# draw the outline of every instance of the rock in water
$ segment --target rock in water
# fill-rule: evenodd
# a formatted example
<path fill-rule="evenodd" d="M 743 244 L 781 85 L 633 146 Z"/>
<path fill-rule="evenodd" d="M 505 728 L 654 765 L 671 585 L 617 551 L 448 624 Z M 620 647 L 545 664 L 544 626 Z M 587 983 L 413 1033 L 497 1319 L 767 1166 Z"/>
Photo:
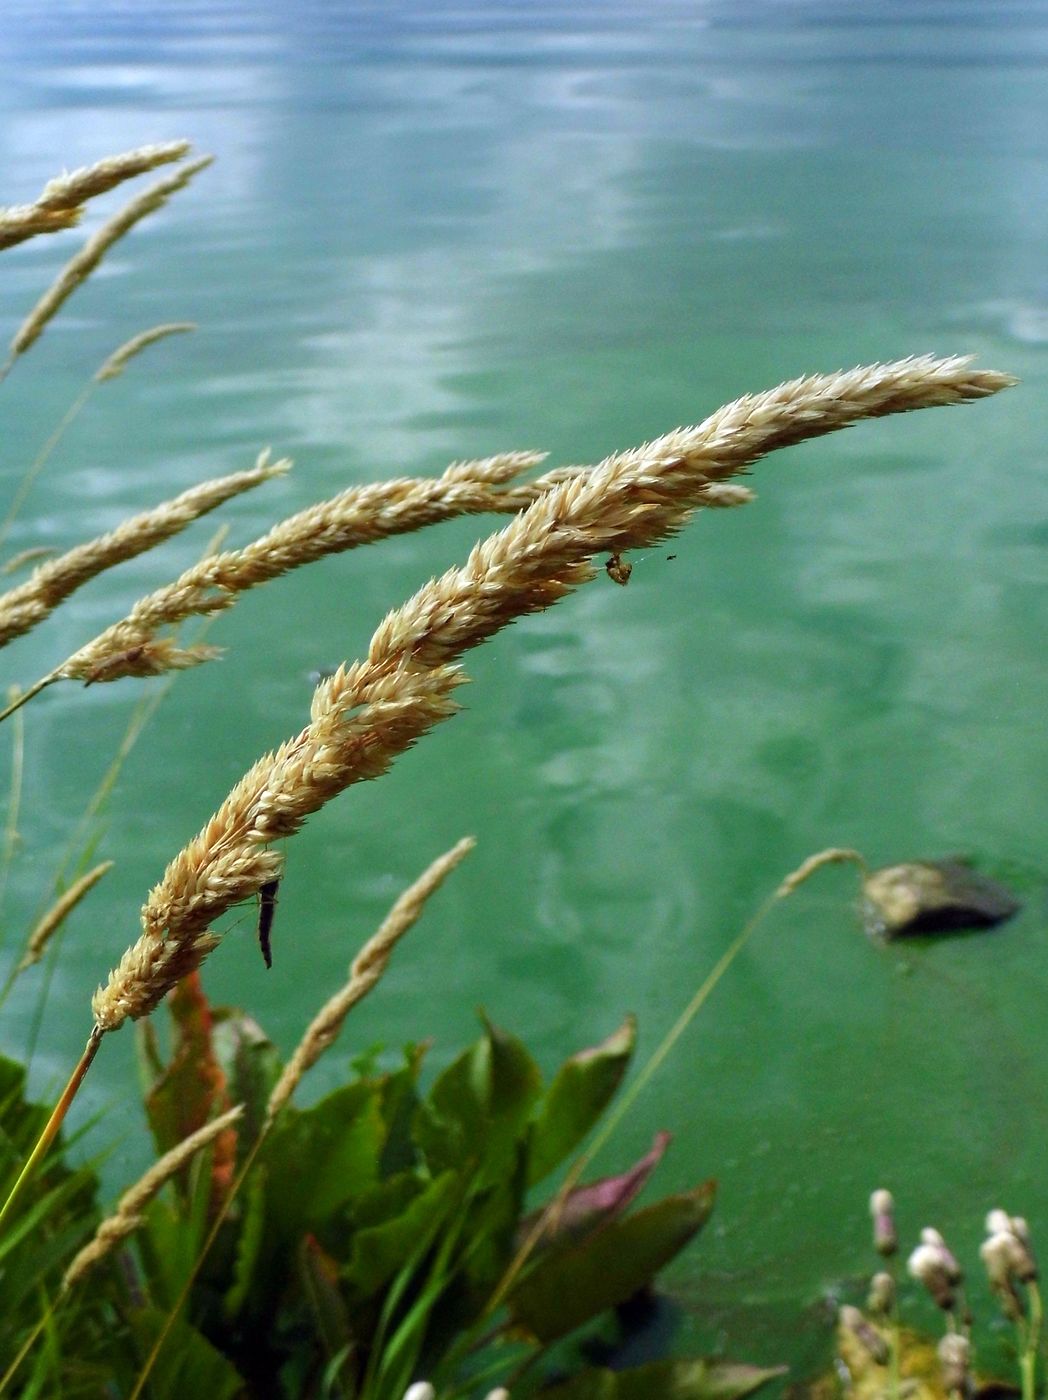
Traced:
<path fill-rule="evenodd" d="M 958 860 L 901 863 L 872 872 L 864 882 L 864 918 L 869 933 L 888 939 L 917 934 L 930 934 L 993 927 L 1016 914 L 1022 906 L 1006 888 L 974 871 L 970 866 Z"/>

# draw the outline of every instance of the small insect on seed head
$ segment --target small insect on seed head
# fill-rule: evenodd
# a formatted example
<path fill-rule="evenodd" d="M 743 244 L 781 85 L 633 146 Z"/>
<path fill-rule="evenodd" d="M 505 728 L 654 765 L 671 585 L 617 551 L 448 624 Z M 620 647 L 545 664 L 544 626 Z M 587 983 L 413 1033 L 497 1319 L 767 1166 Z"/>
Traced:
<path fill-rule="evenodd" d="M 627 586 L 633 568 L 632 564 L 616 553 L 609 557 L 605 564 L 606 571 L 611 579 L 622 586 Z"/>

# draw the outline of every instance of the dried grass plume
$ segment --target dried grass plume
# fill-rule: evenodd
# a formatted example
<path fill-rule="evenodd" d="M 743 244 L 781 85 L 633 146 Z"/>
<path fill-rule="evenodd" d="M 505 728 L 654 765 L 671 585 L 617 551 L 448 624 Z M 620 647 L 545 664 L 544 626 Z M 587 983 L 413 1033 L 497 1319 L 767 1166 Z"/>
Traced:
<path fill-rule="evenodd" d="M 419 918 L 427 901 L 452 871 L 475 846 L 475 838 L 466 837 L 432 863 L 412 885 L 402 893 L 377 931 L 364 945 L 351 965 L 349 980 L 317 1013 L 270 1094 L 266 1110 L 265 1131 L 288 1101 L 304 1075 L 335 1040 L 349 1011 L 373 989 L 386 970 L 395 945 Z"/>
<path fill-rule="evenodd" d="M 100 1224 L 93 1239 L 75 1256 L 65 1273 L 62 1288 L 67 1291 L 76 1285 L 97 1264 L 140 1227 L 144 1220 L 143 1212 L 165 1184 L 173 1178 L 193 1157 L 236 1123 L 243 1113 L 243 1105 L 237 1105 L 190 1135 L 162 1156 L 147 1171 L 121 1198 L 114 1213 Z"/>
<path fill-rule="evenodd" d="M 286 459 L 272 464 L 264 451 L 251 469 L 205 482 L 154 508 L 126 520 L 115 529 L 39 566 L 25 582 L 0 596 L 0 646 L 33 628 L 53 611 L 71 593 L 108 568 L 139 555 L 183 530 L 188 524 L 232 498 L 288 471 L 291 463 Z"/>
<path fill-rule="evenodd" d="M 33 204 L 0 209 L 0 249 L 10 247 L 39 234 L 56 232 L 76 224 L 83 212 L 83 205 L 92 198 L 105 193 L 119 184 L 164 164 L 182 159 L 190 149 L 189 141 L 181 141 L 147 146 L 100 160 L 92 165 L 51 179 Z"/>
<path fill-rule="evenodd" d="M 32 346 L 61 307 L 77 288 L 85 282 L 112 246 L 140 221 L 163 206 L 172 195 L 186 186 L 193 177 L 212 163 L 213 157 L 207 156 L 185 164 L 172 174 L 156 182 L 127 204 L 98 229 L 66 265 L 25 319 L 11 342 L 8 366 Z"/>
<path fill-rule="evenodd" d="M 196 324 L 191 322 L 176 322 L 157 325 L 132 337 L 111 354 L 95 373 L 94 377 L 95 383 L 102 383 L 120 377 L 129 361 L 154 344 L 173 335 L 191 332 L 197 329 Z"/>
<path fill-rule="evenodd" d="M 18 966 L 18 973 L 25 970 L 40 960 L 51 939 L 73 910 L 112 867 L 115 862 L 108 860 L 97 865 L 73 883 L 54 903 L 39 920 L 28 938 L 25 952 Z"/>
<path fill-rule="evenodd" d="M 654 545 L 679 530 L 711 489 L 773 450 L 848 426 L 865 418 L 982 398 L 1014 383 L 1008 375 L 972 369 L 967 359 L 924 357 L 797 380 L 726 405 L 700 424 L 606 459 L 600 466 L 546 490 L 505 528 L 477 545 L 465 564 L 428 583 L 379 625 L 365 659 L 340 669 L 316 688 L 308 726 L 252 766 L 204 827 L 171 862 L 142 909 L 143 933 L 91 1003 L 100 1028 L 115 1029 L 128 1016 L 147 1015 L 180 973 L 198 965 L 215 940 L 208 927 L 217 917 L 279 875 L 283 858 L 272 844 L 297 832 L 307 817 L 348 786 L 383 774 L 397 756 L 455 709 L 453 693 L 463 679 L 458 658 L 518 617 L 541 611 L 593 577 L 592 556 Z"/>

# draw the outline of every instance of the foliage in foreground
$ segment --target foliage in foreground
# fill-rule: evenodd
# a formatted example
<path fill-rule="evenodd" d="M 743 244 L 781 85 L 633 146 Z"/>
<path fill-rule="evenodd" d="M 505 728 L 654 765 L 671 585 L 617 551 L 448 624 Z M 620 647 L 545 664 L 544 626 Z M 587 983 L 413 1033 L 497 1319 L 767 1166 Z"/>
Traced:
<path fill-rule="evenodd" d="M 623 1372 L 579 1366 L 575 1342 L 641 1290 L 698 1234 L 713 1208 L 712 1181 L 630 1211 L 669 1142 L 661 1133 L 648 1154 L 623 1174 L 558 1191 L 551 1211 L 527 1213 L 531 1193 L 573 1155 L 606 1109 L 631 1059 L 635 1037 L 631 1019 L 599 1045 L 567 1059 L 547 1085 L 522 1042 L 492 1024 L 423 1091 L 419 1082 L 426 1049 L 410 1046 L 393 1070 L 362 1062 L 348 1082 L 305 1111 L 290 1107 L 248 1161 L 281 1066 L 275 1049 L 254 1022 L 234 1010 L 211 1010 L 194 977 L 172 999 L 177 1034 L 170 1059 L 163 1064 L 151 1034 L 141 1038 L 150 1126 L 161 1154 L 234 1101 L 245 1105 L 244 1116 L 147 1206 L 139 1230 L 63 1292 L 57 1267 L 94 1224 L 94 1180 L 53 1163 L 36 1184 L 36 1205 L 23 1219 L 37 1230 L 32 1255 L 39 1288 L 27 1274 L 18 1298 L 5 1269 L 5 1350 L 10 1356 L 49 1298 L 59 1300 L 36 1365 L 41 1382 L 68 1395 L 96 1393 L 104 1376 L 120 1395 L 129 1393 L 166 1317 L 176 1306 L 218 1215 L 226 1213 L 146 1395 L 336 1397 L 400 1400 L 412 1380 L 428 1376 L 444 1395 L 480 1394 L 512 1377 L 513 1397 L 541 1392 L 552 1400 L 732 1400 L 753 1390 L 775 1372 L 705 1360 L 658 1362 Z M 29 1139 L 35 1112 L 21 1101 L 16 1067 L 5 1063 L 5 1127 Z M 229 1195 L 245 1162 L 248 1168 L 234 1202 Z"/>

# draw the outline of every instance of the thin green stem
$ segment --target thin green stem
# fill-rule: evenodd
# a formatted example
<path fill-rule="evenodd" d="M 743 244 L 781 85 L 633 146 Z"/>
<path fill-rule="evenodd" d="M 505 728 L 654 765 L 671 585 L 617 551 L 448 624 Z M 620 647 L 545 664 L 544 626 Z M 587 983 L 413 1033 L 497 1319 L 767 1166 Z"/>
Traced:
<path fill-rule="evenodd" d="M 174 682 L 173 676 L 157 689 L 149 691 L 136 703 L 121 742 L 105 773 L 88 802 L 67 844 L 52 880 L 51 888 L 53 896 L 57 896 L 76 855 L 83 864 L 90 839 L 90 825 L 102 810 L 135 743 Z M 26 1052 L 27 1065 L 33 1060 L 58 954 L 59 942 L 53 941 L 47 953 L 44 976 L 39 989 Z M 16 968 L 0 992 L 0 1008 L 8 994 L 17 974 Z M 46 897 L 37 908 L 34 924 L 39 920 L 51 901 Z"/>
<path fill-rule="evenodd" d="M 202 1246 L 188 1274 L 140 1371 L 128 1400 L 138 1400 L 171 1331 L 188 1298 L 197 1276 L 218 1235 L 219 1231 L 261 1148 L 268 1135 L 268 1124 L 261 1132 L 248 1153 L 217 1212 Z"/>
<path fill-rule="evenodd" d="M 84 1051 L 37 1142 L 25 1163 L 0 1212 L 0 1233 L 36 1168 L 47 1152 L 58 1133 L 81 1084 L 96 1055 L 104 1033 L 96 1024 L 90 1034 Z"/>
<path fill-rule="evenodd" d="M 5 1393 L 9 1384 L 14 1378 L 21 1365 L 48 1323 L 53 1311 L 53 1304 L 49 1304 L 47 1309 L 27 1337 L 0 1380 L 0 1396 Z"/>
<path fill-rule="evenodd" d="M 12 744 L 12 767 L 7 816 L 5 825 L 2 857 L 0 857 L 0 910 L 2 910 L 10 869 L 19 840 L 18 823 L 22 791 L 24 767 L 24 718 L 20 713 L 15 722 Z M 10 700 L 17 698 L 16 688 L 12 687 L 7 694 Z"/>
<path fill-rule="evenodd" d="M 86 403 L 96 383 L 93 378 L 84 387 L 50 435 L 25 473 L 12 501 L 10 508 L 0 525 L 0 546 L 4 542 L 33 484 L 67 430 L 72 424 Z"/>
<path fill-rule="evenodd" d="M 2 722 L 17 711 L 31 699 L 45 688 L 62 678 L 55 673 L 51 673 L 37 681 L 27 689 L 21 692 L 0 714 L 0 722 Z"/>
<path fill-rule="evenodd" d="M 1036 1370 L 1043 1316 L 1043 1308 L 1041 1296 L 1037 1283 L 1034 1279 L 1027 1284 L 1027 1291 L 1029 1311 L 1027 1321 L 1020 1338 L 1021 1349 L 1020 1368 L 1023 1400 L 1034 1400 L 1036 1392 Z"/>
<path fill-rule="evenodd" d="M 812 856 L 786 878 L 751 917 L 715 965 L 636 1077 L 614 1110 L 607 1118 L 587 1149 L 573 1165 L 554 1199 L 542 1213 L 480 1315 L 485 1319 L 500 1306 L 538 1242 L 558 1213 L 582 1174 L 611 1137 L 701 1009 L 776 904 L 790 895 L 813 874 L 827 864 L 848 861 L 856 864 L 865 872 L 865 861 L 856 851 L 833 849 Z"/>

